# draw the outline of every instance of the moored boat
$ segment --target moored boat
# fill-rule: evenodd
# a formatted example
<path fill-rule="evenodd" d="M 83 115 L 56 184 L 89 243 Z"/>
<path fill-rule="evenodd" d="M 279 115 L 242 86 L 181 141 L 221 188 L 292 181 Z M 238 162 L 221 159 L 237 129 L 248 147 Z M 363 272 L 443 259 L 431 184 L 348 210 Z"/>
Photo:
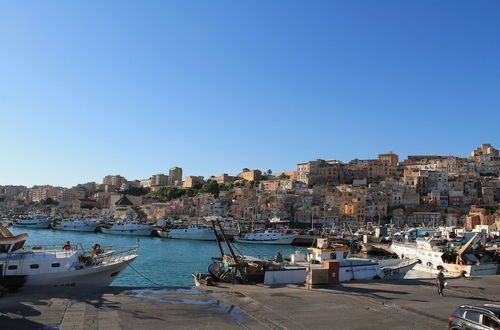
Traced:
<path fill-rule="evenodd" d="M 33 215 L 26 218 L 19 218 L 13 221 L 12 225 L 16 227 L 34 228 L 39 229 L 48 229 L 51 224 L 51 219 L 44 216 L 37 215 Z"/>
<path fill-rule="evenodd" d="M 168 231 L 162 230 L 158 231 L 159 236 L 164 238 L 181 239 L 195 240 L 216 241 L 216 234 L 213 228 L 204 224 L 193 224 L 186 228 L 175 228 Z"/>
<path fill-rule="evenodd" d="M 58 230 L 70 231 L 89 232 L 93 232 L 97 230 L 99 223 L 95 221 L 83 219 L 70 219 L 66 220 L 58 221 L 52 224 L 52 228 Z"/>
<path fill-rule="evenodd" d="M 367 280 L 387 278 L 401 278 L 417 264 L 417 260 L 408 260 L 394 259 L 384 262 L 374 259 L 351 257 L 348 255 L 350 250 L 346 245 L 330 243 L 328 239 L 317 239 L 317 247 L 312 247 L 307 249 L 307 253 L 296 253 L 291 256 L 291 264 L 308 265 L 313 268 L 322 268 L 325 261 L 335 261 L 339 262 L 339 282 L 354 280 Z"/>
<path fill-rule="evenodd" d="M 104 250 L 86 251 L 76 246 L 41 246 L 25 247 L 28 234 L 14 235 L 4 227 L 0 227 L 0 284 L 14 290 L 22 286 L 63 286 L 100 287 L 109 285 L 137 256 L 137 246 L 119 249 L 105 248 Z"/>
<path fill-rule="evenodd" d="M 260 244 L 290 245 L 298 235 L 297 233 L 279 230 L 267 229 L 266 230 L 253 232 L 254 233 L 248 233 L 241 237 L 237 236 L 234 237 L 235 242 L 239 243 Z"/>
<path fill-rule="evenodd" d="M 478 241 L 481 237 L 481 234 L 476 234 L 460 247 L 451 247 L 440 239 L 428 238 L 419 238 L 414 242 L 393 242 L 390 247 L 401 259 L 418 259 L 419 262 L 415 265 L 414 270 L 427 273 L 434 275 L 439 272 L 438 266 L 443 267 L 448 276 L 472 276 L 495 275 L 497 271 L 498 264 L 492 255 L 481 246 L 477 247 Z M 476 249 L 472 249 L 472 244 L 476 245 Z"/>
<path fill-rule="evenodd" d="M 153 231 L 153 225 L 148 224 L 135 221 L 126 221 L 122 222 L 117 222 L 110 226 L 106 227 L 101 227 L 101 232 L 108 234 L 126 235 L 145 236 L 150 236 Z"/>

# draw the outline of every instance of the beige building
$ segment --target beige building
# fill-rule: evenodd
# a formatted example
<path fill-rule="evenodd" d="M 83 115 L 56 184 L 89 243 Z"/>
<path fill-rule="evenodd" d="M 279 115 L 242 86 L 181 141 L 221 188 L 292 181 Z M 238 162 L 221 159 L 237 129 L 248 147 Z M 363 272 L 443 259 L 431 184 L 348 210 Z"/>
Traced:
<path fill-rule="evenodd" d="M 386 154 L 379 154 L 378 156 L 378 160 L 382 162 L 384 162 L 390 165 L 391 166 L 397 166 L 398 164 L 398 155 L 394 153 L 391 151 L 390 151 Z"/>
<path fill-rule="evenodd" d="M 164 186 L 168 185 L 169 176 L 168 176 L 164 174 L 156 174 L 151 177 L 151 186 Z"/>
<path fill-rule="evenodd" d="M 147 179 L 140 180 L 140 187 L 145 188 L 150 188 L 152 186 L 152 182 L 151 178 Z"/>
<path fill-rule="evenodd" d="M 168 184 L 171 185 L 180 185 L 182 182 L 182 168 L 178 167 L 173 167 L 169 169 Z"/>
<path fill-rule="evenodd" d="M 60 192 L 58 196 L 59 203 L 59 207 L 72 207 L 73 203 L 78 200 L 81 199 L 85 198 L 85 190 L 81 189 L 72 188 L 70 189 L 65 189 L 61 191 Z"/>
<path fill-rule="evenodd" d="M 337 160 L 326 160 L 318 159 L 318 160 L 301 163 L 297 163 L 297 173 L 298 171 L 297 180 L 307 184 L 321 183 L 332 182 L 338 182 L 342 180 L 344 176 L 344 172 L 342 162 Z"/>
<path fill-rule="evenodd" d="M 35 187 L 31 190 L 31 194 L 30 194 L 32 203 L 33 202 L 39 202 L 47 199 L 50 198 L 55 200 L 58 196 L 61 191 L 65 189 L 61 187 L 55 187 L 48 185 L 46 186 L 41 186 Z"/>
<path fill-rule="evenodd" d="M 202 184 L 204 180 L 204 177 L 202 176 L 186 176 L 184 181 L 183 183 L 183 187 L 186 188 L 191 188 L 195 185 L 198 184 Z"/>
<path fill-rule="evenodd" d="M 223 173 L 221 176 L 217 177 L 211 176 L 210 178 L 211 180 L 215 180 L 218 184 L 225 184 L 230 183 L 236 181 L 237 177 L 233 176 L 229 176 L 227 173 Z"/>
<path fill-rule="evenodd" d="M 262 177 L 262 172 L 259 170 L 250 170 L 246 168 L 244 169 L 243 169 L 241 173 L 238 174 L 238 177 L 248 181 L 260 181 Z"/>
<path fill-rule="evenodd" d="M 121 187 L 122 185 L 123 184 L 127 182 L 127 181 L 123 176 L 119 175 L 109 175 L 105 177 L 104 176 L 103 183 L 105 185 L 109 185 L 117 187 Z"/>
<path fill-rule="evenodd" d="M 490 144 L 482 144 L 482 145 L 471 152 L 471 157 L 475 157 L 485 155 L 489 155 L 495 157 L 499 157 L 499 150 L 491 146 L 493 145 Z"/>

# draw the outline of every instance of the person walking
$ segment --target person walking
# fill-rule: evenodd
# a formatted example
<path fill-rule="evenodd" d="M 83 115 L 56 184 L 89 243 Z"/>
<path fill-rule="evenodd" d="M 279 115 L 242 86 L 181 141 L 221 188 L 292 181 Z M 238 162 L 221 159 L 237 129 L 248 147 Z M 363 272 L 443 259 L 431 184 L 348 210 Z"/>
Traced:
<path fill-rule="evenodd" d="M 443 291 L 446 285 L 446 280 L 444 276 L 443 270 L 443 266 L 440 265 L 437 267 L 439 271 L 436 277 L 435 282 L 438 290 L 438 294 L 442 296 L 443 296 Z"/>

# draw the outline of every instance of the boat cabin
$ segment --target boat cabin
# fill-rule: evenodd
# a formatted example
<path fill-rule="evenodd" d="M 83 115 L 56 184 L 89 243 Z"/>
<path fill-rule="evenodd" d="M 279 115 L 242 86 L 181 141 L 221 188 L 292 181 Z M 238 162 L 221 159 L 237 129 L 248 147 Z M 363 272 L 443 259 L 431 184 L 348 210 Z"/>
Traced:
<path fill-rule="evenodd" d="M 349 254 L 349 249 L 347 246 L 340 244 L 333 244 L 323 247 L 316 247 L 308 248 L 307 251 L 308 256 L 308 261 L 316 263 L 322 263 L 325 261 L 341 261 L 347 258 Z"/>

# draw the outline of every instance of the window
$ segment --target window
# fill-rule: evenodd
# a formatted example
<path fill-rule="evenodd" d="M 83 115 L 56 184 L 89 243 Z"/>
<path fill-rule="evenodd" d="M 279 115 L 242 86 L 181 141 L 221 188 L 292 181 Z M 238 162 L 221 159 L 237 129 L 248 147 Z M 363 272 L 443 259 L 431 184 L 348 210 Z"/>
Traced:
<path fill-rule="evenodd" d="M 56 268 L 56 267 L 60 267 L 60 263 L 53 263 L 52 262 L 51 267 Z"/>
<path fill-rule="evenodd" d="M 480 313 L 475 311 L 468 310 L 465 315 L 465 318 L 471 321 L 479 323 L 479 321 Z"/>
<path fill-rule="evenodd" d="M 482 324 L 488 327 L 497 330 L 495 329 L 500 329 L 500 324 L 490 317 L 485 315 L 483 315 Z"/>
<path fill-rule="evenodd" d="M 7 253 L 9 250 L 11 245 L 9 244 L 4 244 L 0 245 L 0 252 L 5 253 Z"/>
<path fill-rule="evenodd" d="M 9 265 L 8 268 L 10 270 L 14 270 L 18 268 L 18 266 L 16 265 Z"/>
<path fill-rule="evenodd" d="M 39 268 L 39 264 L 31 264 L 30 267 L 31 269 L 35 269 Z"/>

